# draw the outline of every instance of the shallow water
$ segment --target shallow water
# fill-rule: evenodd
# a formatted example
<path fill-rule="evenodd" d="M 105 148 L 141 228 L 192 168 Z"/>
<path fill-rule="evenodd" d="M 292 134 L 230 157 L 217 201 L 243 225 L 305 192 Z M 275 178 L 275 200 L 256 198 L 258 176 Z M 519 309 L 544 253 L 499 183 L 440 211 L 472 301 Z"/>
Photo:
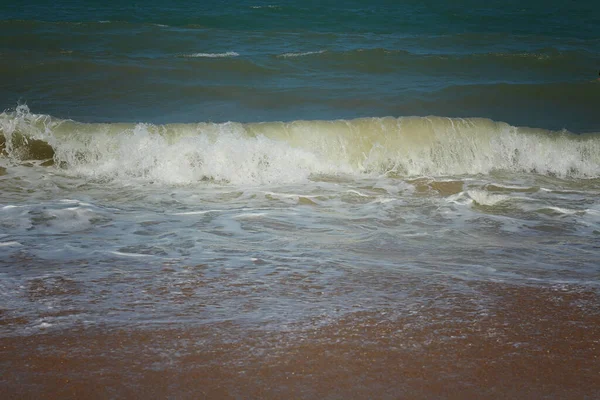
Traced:
<path fill-rule="evenodd" d="M 4 114 L 5 133 L 12 127 L 9 156 L 3 160 L 1 226 L 3 304 L 7 313 L 26 323 L 1 327 L 5 334 L 18 335 L 68 327 L 121 324 L 140 326 L 168 323 L 192 325 L 225 320 L 272 328 L 319 318 L 325 323 L 349 312 L 392 308 L 399 299 L 411 298 L 416 305 L 425 300 L 400 283 L 408 279 L 426 283 L 453 280 L 459 293 L 464 282 L 485 281 L 547 286 L 574 284 L 597 289 L 599 273 L 596 259 L 600 232 L 599 180 L 595 177 L 598 157 L 596 137 L 521 130 L 483 120 L 464 121 L 443 119 L 371 120 L 255 125 L 162 126 L 131 125 L 121 132 L 103 133 L 121 127 L 50 122 L 45 116 Z M 53 161 L 17 161 L 16 155 L 34 152 L 52 142 Z M 41 117 L 46 125 L 36 131 L 46 142 L 19 142 L 18 135 L 30 134 Z M 453 168 L 457 171 L 490 172 L 436 176 L 409 173 Z M 534 142 L 527 159 L 511 148 Z M 560 148 L 561 164 L 549 157 Z M 544 176 L 525 168 L 552 171 Z M 507 153 L 483 153 L 491 147 Z M 505 163 L 512 171 L 492 168 Z"/>

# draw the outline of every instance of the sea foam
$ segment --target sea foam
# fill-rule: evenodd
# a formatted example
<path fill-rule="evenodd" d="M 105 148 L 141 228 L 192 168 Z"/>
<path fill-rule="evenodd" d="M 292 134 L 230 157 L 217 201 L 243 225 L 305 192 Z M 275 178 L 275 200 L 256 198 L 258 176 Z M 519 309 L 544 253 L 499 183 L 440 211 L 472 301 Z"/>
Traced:
<path fill-rule="evenodd" d="M 243 124 L 237 122 L 159 125 L 145 124 L 84 124 L 21 112 L 0 114 L 0 131 L 4 137 L 5 152 L 14 159 L 25 159 L 33 154 L 51 155 L 55 165 L 68 173 L 104 180 L 127 179 L 183 184 L 206 180 L 225 183 L 259 185 L 304 181 L 315 175 L 336 175 L 453 176 L 469 174 L 487 174 L 498 171 L 582 178 L 600 177 L 600 137 L 594 134 L 584 135 L 517 127 L 485 119 L 456 119 L 437 117 L 366 118 L 349 120 L 273 122 Z M 52 149 L 44 150 L 44 144 Z"/>
<path fill-rule="evenodd" d="M 325 53 L 327 51 L 325 50 L 320 50 L 318 51 L 312 51 L 293 53 L 293 52 L 281 54 L 282 55 L 278 55 L 278 57 L 285 58 L 291 58 L 307 56 L 312 55 Z"/>
<path fill-rule="evenodd" d="M 219 53 L 198 53 L 186 54 L 182 56 L 185 58 L 220 58 L 235 57 L 239 56 L 239 53 L 231 51 L 227 52 Z"/>

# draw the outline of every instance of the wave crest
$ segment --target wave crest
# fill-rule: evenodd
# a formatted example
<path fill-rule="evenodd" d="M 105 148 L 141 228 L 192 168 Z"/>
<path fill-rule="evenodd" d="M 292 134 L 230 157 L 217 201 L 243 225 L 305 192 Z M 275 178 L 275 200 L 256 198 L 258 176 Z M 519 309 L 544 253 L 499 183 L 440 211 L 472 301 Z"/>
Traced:
<path fill-rule="evenodd" d="M 591 178 L 600 176 L 600 138 L 598 134 L 576 135 L 571 133 L 519 127 L 486 119 L 457 119 L 438 117 L 365 118 L 350 120 L 274 122 L 244 124 L 231 122 L 218 124 L 213 123 L 154 125 L 148 124 L 86 124 L 32 114 L 24 106 L 14 112 L 0 114 L 0 130 L 5 155 L 15 160 L 52 158 L 56 166 L 67 172 L 99 179 L 139 179 L 172 183 L 189 183 L 207 179 L 235 184 L 260 184 L 294 182 L 310 179 L 312 175 L 347 175 L 452 176 L 470 174 L 487 174 L 497 171 L 533 173 L 564 177 Z"/>

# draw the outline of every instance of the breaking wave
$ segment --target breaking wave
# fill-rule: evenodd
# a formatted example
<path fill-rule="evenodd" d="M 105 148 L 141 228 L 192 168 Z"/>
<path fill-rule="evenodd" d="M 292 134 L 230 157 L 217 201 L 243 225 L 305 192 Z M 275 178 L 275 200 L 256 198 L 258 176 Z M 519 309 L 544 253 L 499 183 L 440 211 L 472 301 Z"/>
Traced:
<path fill-rule="evenodd" d="M 311 175 L 347 175 L 452 176 L 470 174 L 487 174 L 497 171 L 543 174 L 562 177 L 591 178 L 600 176 L 600 136 L 593 134 L 578 135 L 565 131 L 552 131 L 514 126 L 486 119 L 458 119 L 439 117 L 364 118 L 349 120 L 328 120 L 252 123 L 244 124 L 236 122 L 156 125 L 140 123 L 87 124 L 30 113 L 26 106 L 19 106 L 16 111 L 0 113 L 0 146 L 3 156 L 19 162 L 32 159 L 45 160 L 47 164 L 73 174 L 104 180 L 135 179 L 181 184 L 207 180 L 236 184 L 260 184 L 294 182 L 310 179 Z"/>

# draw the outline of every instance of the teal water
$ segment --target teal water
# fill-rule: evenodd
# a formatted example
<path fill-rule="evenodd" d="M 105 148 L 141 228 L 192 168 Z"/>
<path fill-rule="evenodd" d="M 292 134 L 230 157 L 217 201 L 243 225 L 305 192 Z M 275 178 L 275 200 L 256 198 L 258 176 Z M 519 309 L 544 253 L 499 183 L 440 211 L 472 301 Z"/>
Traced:
<path fill-rule="evenodd" d="M 592 2 L 518 1 L 461 2 L 452 5 L 446 2 L 338 1 L 301 2 L 289 1 L 190 2 L 186 1 L 132 3 L 88 1 L 35 1 L 0 5 L 0 109 L 13 109 L 24 102 L 36 113 L 86 122 L 244 122 L 396 116 L 484 117 L 517 125 L 580 132 L 594 132 L 600 130 L 600 85 L 593 83 L 600 68 L 600 14 Z"/>

